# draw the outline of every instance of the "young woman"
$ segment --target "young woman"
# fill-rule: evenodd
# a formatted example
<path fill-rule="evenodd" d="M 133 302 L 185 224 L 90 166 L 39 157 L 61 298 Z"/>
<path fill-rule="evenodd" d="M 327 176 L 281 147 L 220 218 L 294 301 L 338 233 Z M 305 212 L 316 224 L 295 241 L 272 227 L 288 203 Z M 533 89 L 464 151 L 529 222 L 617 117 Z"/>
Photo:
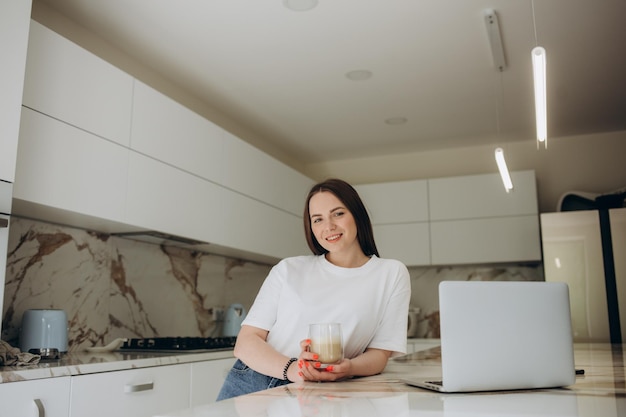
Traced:
<path fill-rule="evenodd" d="M 229 398 L 297 381 L 335 381 L 355 376 L 366 376 L 381 373 L 390 357 L 405 353 L 408 309 L 410 298 L 410 281 L 407 268 L 399 261 L 380 258 L 374 241 L 371 223 L 364 205 L 354 188 L 342 180 L 331 179 L 312 186 L 306 200 L 304 212 L 304 226 L 307 242 L 314 255 L 286 258 L 273 267 L 261 288 L 242 326 L 233 353 L 238 359 L 228 375 L 217 400 Z M 342 325 L 345 358 L 339 363 L 321 370 L 317 353 L 309 350 L 310 340 L 306 339 L 309 323 L 336 322 Z"/>

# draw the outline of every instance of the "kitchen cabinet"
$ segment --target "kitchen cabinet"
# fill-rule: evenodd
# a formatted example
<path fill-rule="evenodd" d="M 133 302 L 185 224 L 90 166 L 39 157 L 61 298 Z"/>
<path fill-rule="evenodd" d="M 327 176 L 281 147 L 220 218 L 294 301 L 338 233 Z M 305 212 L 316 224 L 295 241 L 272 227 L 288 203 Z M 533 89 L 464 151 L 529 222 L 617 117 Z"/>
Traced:
<path fill-rule="evenodd" d="M 407 265 L 430 265 L 430 232 L 428 222 L 428 197 L 427 180 L 415 180 L 413 181 L 406 181 L 359 185 L 355 187 L 366 207 L 370 216 L 373 226 L 375 240 L 381 257 L 387 257 L 399 260 Z"/>
<path fill-rule="evenodd" d="M 126 221 L 138 227 L 162 232 L 206 242 L 218 243 L 223 241 L 226 230 L 226 222 L 224 218 L 224 206 L 227 190 L 220 186 L 174 167 L 131 151 L 129 163 L 127 205 Z"/>
<path fill-rule="evenodd" d="M 489 174 L 429 179 L 428 183 L 429 193 L 428 198 L 430 217 L 430 221 L 449 220 L 519 216 L 538 214 L 536 183 L 534 171 L 512 171 L 511 176 L 515 188 L 508 194 L 504 189 L 499 174 Z"/>
<path fill-rule="evenodd" d="M 414 180 L 412 181 L 404 181 L 358 185 L 355 187 L 366 207 L 371 218 L 373 224 L 390 224 L 424 222 L 429 221 L 428 190 L 428 180 Z"/>
<path fill-rule="evenodd" d="M 131 148 L 138 152 L 175 167 L 272 206 L 300 216 L 303 210 L 303 203 L 309 188 L 313 183 L 310 179 L 262 152 L 175 101 L 141 82 L 135 80 L 131 142 Z"/>
<path fill-rule="evenodd" d="M 133 78 L 129 75 L 35 21 L 31 21 L 23 98 L 23 105 L 96 135 L 126 146 L 129 144 L 132 100 Z"/>
<path fill-rule="evenodd" d="M 25 86 L 22 128 L 19 145 L 14 204 L 16 214 L 47 221 L 104 232 L 134 232 L 147 229 L 208 243 L 210 247 L 194 248 L 224 255 L 267 261 L 308 252 L 301 230 L 302 205 L 311 180 L 249 145 L 207 120 L 39 24 L 32 22 Z"/>
<path fill-rule="evenodd" d="M 439 222 L 431 222 L 431 260 L 434 265 L 471 264 L 480 263 L 517 262 L 539 261 L 541 259 L 539 229 L 537 214 L 528 216 L 502 217 L 487 219 L 454 220 Z"/>
<path fill-rule="evenodd" d="M 71 384 L 71 394 L 70 417 L 77 417 L 89 416 L 94 417 L 126 416 L 131 417 L 150 417 L 157 414 L 189 407 L 190 389 L 191 363 L 183 364 L 118 371 L 76 376 L 72 377 Z"/>
<path fill-rule="evenodd" d="M 307 195 L 314 182 L 309 178 L 264 153 L 230 133 L 225 132 L 226 137 L 224 155 L 224 172 L 223 185 L 228 188 L 274 207 L 280 210 L 286 211 L 301 218 L 304 208 L 304 203 Z"/>
<path fill-rule="evenodd" d="M 0 384 L 0 416 L 39 417 L 69 417 L 70 391 L 70 376 L 66 377 L 61 377 L 28 381 L 24 381 L 5 383 Z"/>
<path fill-rule="evenodd" d="M 302 222 L 301 218 L 181 170 L 148 157 L 131 152 L 129 165 L 127 211 L 126 222 L 139 227 L 208 242 L 219 253 L 221 248 L 231 248 L 255 254 L 277 258 L 306 253 L 306 245 L 302 232 Z"/>
<path fill-rule="evenodd" d="M 222 179 L 224 170 L 224 134 L 223 129 L 152 88 L 135 79 L 134 85 L 131 141 L 131 149 L 216 183 L 220 183 Z"/>
<path fill-rule="evenodd" d="M 410 266 L 429 265 L 431 262 L 430 231 L 428 222 L 421 222 L 417 223 L 372 225 L 378 251 L 383 258 L 391 258 L 396 259 Z"/>
<path fill-rule="evenodd" d="M 429 179 L 429 199 L 431 254 L 431 262 L 436 265 L 445 264 L 449 265 L 458 264 L 514 262 L 537 262 L 541 260 L 540 237 L 535 178 L 534 171 L 518 171 L 511 174 L 515 189 L 507 194 L 503 188 L 498 174 L 491 174 L 435 179 Z"/>
<path fill-rule="evenodd" d="M 14 211 L 18 214 L 19 200 L 38 206 L 44 206 L 113 221 L 123 221 L 125 208 L 128 158 L 128 149 L 30 109 L 24 108 L 22 115 L 17 163 L 16 178 L 13 191 Z"/>
<path fill-rule="evenodd" d="M 193 363 L 191 366 L 191 398 L 190 400 L 192 408 L 194 406 L 211 403 L 215 401 L 226 377 L 236 360 L 235 358 L 226 358 L 217 360 Z"/>
<path fill-rule="evenodd" d="M 9 182 L 14 182 L 20 118 L 29 31 L 31 7 L 31 0 L 21 0 L 19 1 L 4 1 L 0 3 L 0 55 L 3 61 L 0 70 L 0 179 Z"/>

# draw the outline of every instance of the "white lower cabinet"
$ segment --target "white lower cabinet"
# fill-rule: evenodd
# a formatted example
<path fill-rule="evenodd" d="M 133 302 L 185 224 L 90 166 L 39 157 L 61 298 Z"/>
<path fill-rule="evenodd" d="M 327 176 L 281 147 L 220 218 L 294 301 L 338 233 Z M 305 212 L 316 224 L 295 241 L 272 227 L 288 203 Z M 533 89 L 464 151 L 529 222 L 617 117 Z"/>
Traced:
<path fill-rule="evenodd" d="M 23 417 L 69 417 L 70 390 L 70 376 L 17 382 L 8 382 L 0 384 L 0 416 Z M 83 415 L 93 415 L 91 413 Z"/>
<path fill-rule="evenodd" d="M 182 409 L 189 408 L 191 364 L 181 364 L 92 374 L 72 377 L 70 417 L 112 417 L 148 417 L 161 413 Z"/>
<path fill-rule="evenodd" d="M 193 363 L 191 369 L 191 396 L 190 401 L 192 407 L 211 403 L 215 401 L 219 392 L 228 373 L 236 360 L 235 358 L 226 358 L 217 360 Z"/>

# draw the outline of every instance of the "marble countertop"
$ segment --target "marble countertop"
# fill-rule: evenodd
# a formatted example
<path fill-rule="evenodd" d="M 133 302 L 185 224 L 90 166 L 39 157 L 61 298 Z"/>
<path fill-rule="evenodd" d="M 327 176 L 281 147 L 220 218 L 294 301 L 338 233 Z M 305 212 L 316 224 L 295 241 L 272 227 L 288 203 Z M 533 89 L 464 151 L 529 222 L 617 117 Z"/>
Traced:
<path fill-rule="evenodd" d="M 71 376 L 95 373 L 184 363 L 214 360 L 234 357 L 232 349 L 201 352 L 185 353 L 125 352 L 117 351 L 102 353 L 93 353 L 85 351 L 68 353 L 57 360 L 41 361 L 38 365 L 22 366 L 0 366 L 0 383 L 4 383 L 64 376 Z"/>
<path fill-rule="evenodd" d="M 576 383 L 568 388 L 482 393 L 454 394 L 442 394 L 402 384 L 401 379 L 406 374 L 428 377 L 441 375 L 440 351 L 438 347 L 410 354 L 390 361 L 384 372 L 375 376 L 334 383 L 296 383 L 207 405 L 167 414 L 160 417 L 241 417 L 264 416 L 277 417 L 310 416 L 354 417 L 425 416 L 431 417 L 446 416 L 544 416 L 617 417 L 626 415 L 626 384 L 624 360 L 625 348 L 621 345 L 599 344 L 575 344 L 575 368 L 584 370 L 584 375 L 577 376 Z"/>

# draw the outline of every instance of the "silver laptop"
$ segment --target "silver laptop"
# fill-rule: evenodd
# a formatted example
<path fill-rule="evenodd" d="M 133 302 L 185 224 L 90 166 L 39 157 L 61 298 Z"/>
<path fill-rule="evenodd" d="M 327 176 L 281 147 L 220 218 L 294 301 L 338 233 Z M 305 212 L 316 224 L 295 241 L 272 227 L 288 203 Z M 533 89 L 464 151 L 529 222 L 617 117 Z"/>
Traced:
<path fill-rule="evenodd" d="M 527 282 L 445 281 L 439 284 L 442 377 L 433 379 L 415 378 L 403 378 L 404 383 L 443 392 L 470 392 L 561 387 L 575 384 L 575 374 L 568 285 L 560 282 Z"/>

